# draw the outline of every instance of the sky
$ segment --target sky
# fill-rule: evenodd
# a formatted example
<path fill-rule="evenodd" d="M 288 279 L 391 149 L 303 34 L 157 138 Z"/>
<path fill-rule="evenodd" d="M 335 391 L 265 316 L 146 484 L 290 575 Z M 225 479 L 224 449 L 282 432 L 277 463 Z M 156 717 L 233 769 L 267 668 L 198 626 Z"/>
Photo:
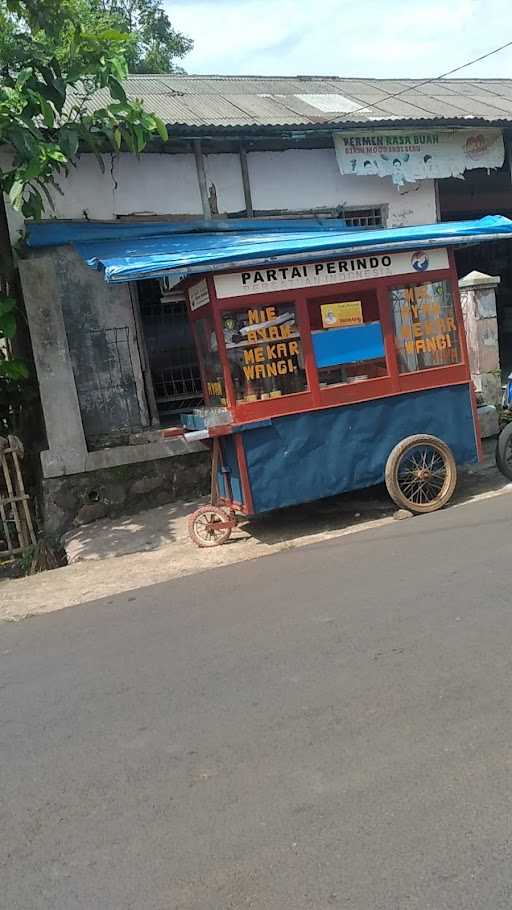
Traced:
<path fill-rule="evenodd" d="M 193 38 L 196 46 L 181 62 L 187 73 L 209 74 L 284 75 L 330 75 L 360 77 L 433 77 L 475 58 L 512 39 L 512 0 L 315 0 L 171 0 L 163 1 L 174 27 Z M 460 77 L 512 77 L 512 51 L 511 47 L 487 60 L 462 70 Z"/>

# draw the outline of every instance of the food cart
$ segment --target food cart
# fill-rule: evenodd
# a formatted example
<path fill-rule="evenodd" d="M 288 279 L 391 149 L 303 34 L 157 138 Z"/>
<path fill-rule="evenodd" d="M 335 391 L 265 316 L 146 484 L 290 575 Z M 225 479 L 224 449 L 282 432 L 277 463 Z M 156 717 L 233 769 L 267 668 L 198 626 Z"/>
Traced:
<path fill-rule="evenodd" d="M 455 488 L 458 465 L 479 460 L 479 432 L 452 250 L 436 247 L 344 256 L 258 266 L 205 275 L 188 283 L 189 314 L 198 351 L 205 401 L 203 434 L 212 446 L 212 503 L 197 510 L 188 521 L 191 537 L 200 547 L 225 543 L 236 523 L 236 513 L 250 516 L 385 482 L 395 504 L 414 513 L 431 512 L 447 504 Z"/>

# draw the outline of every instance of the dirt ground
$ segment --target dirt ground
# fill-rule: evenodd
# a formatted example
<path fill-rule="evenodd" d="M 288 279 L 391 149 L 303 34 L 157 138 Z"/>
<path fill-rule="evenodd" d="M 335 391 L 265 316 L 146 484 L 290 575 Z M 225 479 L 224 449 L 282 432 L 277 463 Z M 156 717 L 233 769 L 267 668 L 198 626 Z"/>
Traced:
<path fill-rule="evenodd" d="M 216 567 L 257 558 L 287 549 L 346 535 L 392 522 L 396 510 L 383 486 L 355 493 L 347 494 L 266 515 L 240 524 L 226 545 L 211 549 L 198 549 L 188 540 L 187 517 L 199 503 L 185 503 L 159 507 L 127 518 L 96 522 L 72 532 L 64 539 L 70 565 L 39 575 L 0 582 L 0 619 L 14 620 L 67 607 Z M 494 440 L 488 440 L 485 447 L 486 455 L 483 464 L 460 471 L 458 487 L 449 508 L 461 506 L 466 502 L 512 492 L 512 485 L 497 471 L 494 460 Z M 408 519 L 418 521 L 421 517 Z"/>

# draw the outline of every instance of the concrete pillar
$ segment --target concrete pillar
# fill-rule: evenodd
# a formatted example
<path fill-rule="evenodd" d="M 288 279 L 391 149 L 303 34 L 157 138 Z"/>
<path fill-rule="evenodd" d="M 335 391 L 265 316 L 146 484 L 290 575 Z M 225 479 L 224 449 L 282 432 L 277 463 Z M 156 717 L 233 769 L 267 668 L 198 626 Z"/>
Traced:
<path fill-rule="evenodd" d="M 44 255 L 18 262 L 39 385 L 49 450 L 40 453 L 44 478 L 84 472 L 87 455 L 87 449 L 61 304 L 58 292 L 54 263 L 51 257 Z"/>
<path fill-rule="evenodd" d="M 459 281 L 460 294 L 468 345 L 471 373 L 477 391 L 481 393 L 486 404 L 499 405 L 502 397 L 495 290 L 501 279 L 497 276 L 490 276 L 474 270 Z"/>

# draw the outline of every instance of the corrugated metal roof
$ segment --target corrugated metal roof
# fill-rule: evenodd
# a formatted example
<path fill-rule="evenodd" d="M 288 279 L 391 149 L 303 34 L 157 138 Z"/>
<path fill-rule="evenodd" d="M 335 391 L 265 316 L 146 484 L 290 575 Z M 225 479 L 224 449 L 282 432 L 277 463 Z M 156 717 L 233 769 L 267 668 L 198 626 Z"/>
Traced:
<path fill-rule="evenodd" d="M 316 127 L 320 124 L 343 126 L 383 123 L 427 121 L 461 125 L 468 121 L 501 124 L 512 123 L 512 79 L 447 79 L 424 84 L 422 80 L 376 79 L 325 77 L 200 76 L 172 74 L 168 75 L 133 75 L 128 78 L 126 86 L 129 98 L 143 98 L 147 108 L 160 116 L 169 126 L 229 128 L 286 127 Z M 104 105 L 106 92 L 101 91 L 95 100 Z M 388 97 L 399 92 L 398 97 Z"/>

